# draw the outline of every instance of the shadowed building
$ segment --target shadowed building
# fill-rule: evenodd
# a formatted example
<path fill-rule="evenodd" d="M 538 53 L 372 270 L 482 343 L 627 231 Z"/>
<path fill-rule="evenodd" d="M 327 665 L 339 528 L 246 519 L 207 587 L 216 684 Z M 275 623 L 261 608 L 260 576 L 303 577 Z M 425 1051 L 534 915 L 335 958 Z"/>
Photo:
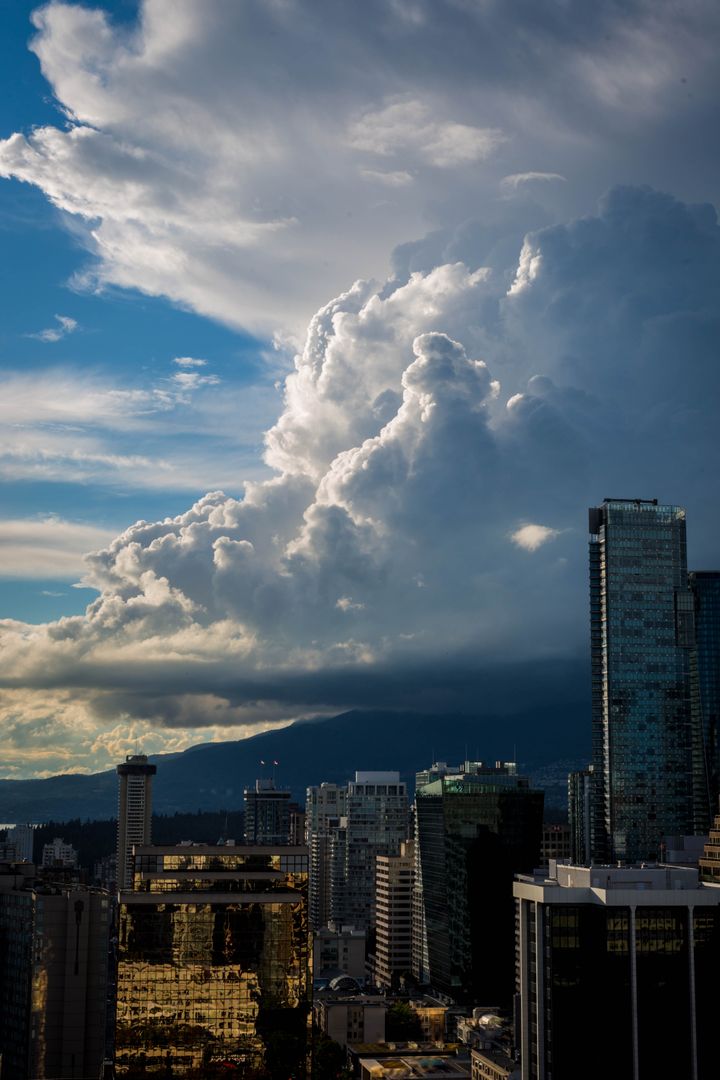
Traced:
<path fill-rule="evenodd" d="M 518 906 L 517 936 L 518 1030 L 522 1062 L 522 1080 L 655 1080 L 661 1077 L 713 1080 L 717 1077 L 717 973 L 720 968 L 720 888 L 700 884 L 697 869 L 663 866 L 580 866 L 551 864 L 548 874 L 519 878 L 513 887 Z"/>
<path fill-rule="evenodd" d="M 116 1042 L 117 1076 L 193 1078 L 273 1076 L 303 1078 L 307 1075 L 311 1002 L 311 952 L 307 915 L 308 858 L 305 847 L 212 846 L 187 844 L 176 847 L 143 847 L 136 850 L 133 890 L 120 893 Z"/>
<path fill-rule="evenodd" d="M 270 777 L 256 780 L 253 788 L 245 788 L 244 793 L 244 838 L 246 844 L 273 845 L 286 845 L 290 843 L 290 806 L 291 794 L 290 790 L 276 788 L 274 780 Z"/>
<path fill-rule="evenodd" d="M 690 587 L 694 598 L 698 696 L 702 721 L 704 749 L 704 766 L 707 789 L 706 793 L 711 816 L 716 813 L 720 794 L 720 572 L 706 572 L 694 571 L 689 574 Z"/>
<path fill-rule="evenodd" d="M 523 868 L 531 871 L 539 861 L 544 793 L 530 789 L 528 779 L 517 775 L 515 764 L 499 762 L 493 767 L 480 762 L 466 762 L 461 773 L 446 775 L 419 787 L 416 794 L 416 924 L 419 936 L 414 952 L 415 975 L 443 995 L 460 1002 L 497 1001 L 508 1006 L 513 996 L 512 954 L 514 937 L 513 876 Z M 417 921 L 418 906 L 423 920 Z"/>

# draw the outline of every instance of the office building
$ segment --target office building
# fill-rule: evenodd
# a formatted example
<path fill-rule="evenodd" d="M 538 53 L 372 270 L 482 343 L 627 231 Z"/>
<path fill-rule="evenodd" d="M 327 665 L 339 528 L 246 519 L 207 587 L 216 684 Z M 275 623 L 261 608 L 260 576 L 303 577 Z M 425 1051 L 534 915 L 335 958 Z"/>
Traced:
<path fill-rule="evenodd" d="M 131 887 L 133 869 L 133 845 L 149 845 L 151 840 L 152 804 L 152 782 L 158 768 L 149 762 L 146 755 L 128 755 L 124 763 L 119 764 L 116 768 L 119 780 L 118 811 L 117 883 L 119 890 Z"/>
<path fill-rule="evenodd" d="M 306 843 L 309 849 L 310 867 L 309 899 L 310 923 L 314 930 L 327 926 L 330 919 L 330 886 L 329 837 L 331 830 L 339 827 L 340 817 L 346 814 L 347 786 L 323 782 L 320 786 L 307 787 L 305 815 Z"/>
<path fill-rule="evenodd" d="M 51 843 L 43 845 L 41 862 L 42 868 L 51 868 L 55 867 L 68 868 L 73 868 L 78 866 L 78 852 L 61 838 L 56 837 Z"/>
<path fill-rule="evenodd" d="M 471 1051 L 472 1074 L 472 1080 L 521 1080 L 521 1069 L 518 1063 L 503 1050 L 490 1048 L 488 1049 Z"/>
<path fill-rule="evenodd" d="M 514 937 L 513 876 L 523 868 L 531 871 L 539 861 L 544 793 L 531 789 L 527 779 L 518 775 L 514 763 L 466 762 L 461 773 L 446 775 L 418 788 L 416 795 L 416 887 L 414 959 L 415 976 L 451 1000 L 471 1003 L 492 1001 L 507 1006 L 512 999 L 513 971 L 508 959 L 512 954 Z"/>
<path fill-rule="evenodd" d="M 660 1076 L 712 1080 L 717 1076 L 717 973 L 720 968 L 720 888 L 701 884 L 696 869 L 661 866 L 579 866 L 552 864 L 547 875 L 518 878 L 513 889 L 518 905 L 517 964 L 522 1080 L 605 1080 L 653 1080 Z"/>
<path fill-rule="evenodd" d="M 409 975 L 412 969 L 412 906 L 414 887 L 414 841 L 401 842 L 399 855 L 378 855 L 376 859 L 375 908 L 375 944 L 372 962 L 372 977 L 375 985 L 388 989 L 397 988 L 401 977 Z"/>
<path fill-rule="evenodd" d="M 2 1080 L 98 1077 L 105 1054 L 106 991 L 109 945 L 110 898 L 107 893 L 77 885 L 48 887 L 35 882 L 30 863 L 6 867 L 0 875 L 0 1059 Z"/>
<path fill-rule="evenodd" d="M 550 859 L 569 861 L 571 854 L 571 830 L 569 824 L 544 822 L 542 828 L 540 865 L 544 867 L 549 865 Z"/>
<path fill-rule="evenodd" d="M 290 841 L 290 805 L 291 793 L 288 789 L 277 789 L 272 778 L 257 779 L 253 788 L 246 788 L 244 792 L 244 842 L 248 844 L 271 845 L 288 845 Z"/>
<path fill-rule="evenodd" d="M 568 816 L 570 835 L 570 857 L 573 862 L 588 865 L 592 862 L 593 841 L 593 824 L 594 768 L 591 764 L 587 769 L 571 772 L 568 777 Z"/>
<path fill-rule="evenodd" d="M 116 1036 L 116 1072 L 124 1078 L 154 1075 L 178 1078 L 264 1075 L 306 1078 L 312 992 L 311 949 L 307 917 L 308 858 L 305 847 L 245 845 L 241 846 L 184 844 L 177 847 L 136 847 L 133 890 L 120 892 Z"/>
<path fill-rule="evenodd" d="M 11 860 L 32 863 L 34 855 L 34 836 L 35 826 L 28 824 L 9 825 L 6 830 L 5 849 L 5 857 Z"/>
<path fill-rule="evenodd" d="M 345 815 L 329 830 L 327 854 L 330 876 L 330 921 L 333 926 L 352 925 L 361 930 L 368 930 L 375 923 L 375 881 L 376 859 L 378 855 L 395 855 L 399 853 L 401 843 L 408 838 L 409 816 L 407 789 L 396 771 L 382 772 L 356 772 L 355 777 L 347 786 Z"/>
<path fill-rule="evenodd" d="M 720 886 L 720 814 L 715 817 L 702 855 L 699 860 L 699 867 L 702 881 Z"/>
<path fill-rule="evenodd" d="M 693 596 L 688 585 L 685 511 L 679 507 L 646 500 L 609 499 L 589 511 L 592 684 L 593 760 L 598 787 L 593 826 L 593 858 L 636 861 L 656 857 L 662 835 L 700 833 L 698 815 L 699 714 L 693 703 L 692 674 L 695 644 Z"/>
<path fill-rule="evenodd" d="M 720 572 L 705 572 L 695 571 L 690 573 L 689 580 L 694 602 L 696 652 L 697 656 L 697 685 L 703 733 L 703 764 L 706 781 L 705 793 L 709 807 L 709 820 L 717 812 L 720 789 Z"/>

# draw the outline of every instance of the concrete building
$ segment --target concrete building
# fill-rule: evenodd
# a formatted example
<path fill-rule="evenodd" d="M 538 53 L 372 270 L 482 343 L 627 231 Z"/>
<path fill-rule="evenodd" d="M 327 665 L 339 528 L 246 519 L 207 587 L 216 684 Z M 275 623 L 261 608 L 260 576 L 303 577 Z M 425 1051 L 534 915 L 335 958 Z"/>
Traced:
<path fill-rule="evenodd" d="M 383 1057 L 359 1057 L 360 1073 L 360 1080 L 427 1080 L 471 1080 L 471 1066 L 469 1060 L 458 1059 L 455 1055 L 441 1053 L 432 1047 L 418 1055 L 412 1055 L 405 1051 L 399 1051 Z"/>
<path fill-rule="evenodd" d="M 518 1063 L 502 1050 L 493 1049 L 471 1050 L 472 1080 L 521 1080 L 521 1069 Z"/>
<path fill-rule="evenodd" d="M 361 983 L 365 982 L 366 935 L 364 931 L 357 930 L 353 927 L 342 927 L 337 930 L 323 927 L 313 933 L 313 973 L 315 982 L 333 979 L 339 974 L 345 974 Z"/>
<path fill-rule="evenodd" d="M 512 967 L 507 958 L 512 955 L 514 938 L 513 877 L 523 867 L 531 871 L 539 861 L 544 793 L 530 788 L 528 779 L 518 775 L 515 763 L 466 762 L 461 773 L 447 774 L 416 790 L 415 878 L 416 890 L 413 967 L 415 976 L 451 1001 L 471 1003 L 493 1001 L 509 1007 L 513 991 Z"/>
<path fill-rule="evenodd" d="M 662 1076 L 712 1080 L 717 1076 L 717 973 L 720 968 L 720 887 L 700 883 L 697 869 L 656 865 L 584 867 L 551 863 L 547 876 L 518 877 L 513 889 L 517 904 L 518 1040 L 521 1048 L 523 1080 L 602 1080 L 651 1080 Z"/>
<path fill-rule="evenodd" d="M 708 821 L 716 813 L 720 794 L 720 571 L 694 571 L 689 574 L 689 582 L 694 602 L 696 658 L 697 697 L 700 710 L 703 735 L 703 765 L 707 783 L 704 793 L 708 804 Z"/>
<path fill-rule="evenodd" d="M 7 857 L 20 861 L 34 863 L 34 840 L 35 826 L 28 824 L 15 824 L 7 827 L 5 844 L 10 846 L 6 853 Z"/>
<path fill-rule="evenodd" d="M 288 845 L 290 841 L 290 807 L 291 793 L 289 789 L 280 789 L 276 788 L 274 779 L 270 778 L 257 779 L 253 788 L 246 788 L 244 792 L 244 840 L 245 844 L 276 845 Z"/>
<path fill-rule="evenodd" d="M 119 779 L 118 811 L 117 874 L 118 889 L 126 889 L 131 887 L 133 871 L 133 846 L 149 845 L 151 840 L 152 804 L 152 782 L 158 768 L 149 762 L 146 755 L 128 755 L 125 762 L 118 765 L 116 769 Z"/>
<path fill-rule="evenodd" d="M 343 1047 L 350 1045 L 385 1043 L 385 1021 L 387 1005 L 383 998 L 358 994 L 338 994 L 321 992 L 316 995 L 313 1008 L 316 1026 L 325 1034 Z"/>
<path fill-rule="evenodd" d="M 307 1077 L 312 989 L 311 952 L 307 915 L 308 856 L 305 847 L 285 846 L 183 844 L 176 847 L 136 847 L 133 890 L 120 892 L 116 1036 L 116 1070 L 118 1076 L 167 1075 L 176 1078 L 228 1076 L 233 1068 L 236 1074 Z"/>
<path fill-rule="evenodd" d="M 330 872 L 330 922 L 335 925 L 352 925 L 359 929 L 368 930 L 375 923 L 375 876 L 377 855 L 398 855 L 401 843 L 407 839 L 409 807 L 406 785 L 400 781 L 399 772 L 356 772 L 355 779 L 347 784 L 346 814 L 328 830 L 327 861 Z"/>
<path fill-rule="evenodd" d="M 388 989 L 397 988 L 400 977 L 410 974 L 412 969 L 412 909 L 414 885 L 414 841 L 403 841 L 398 855 L 378 855 L 376 859 L 375 904 L 375 947 L 372 962 L 372 977 L 375 985 Z"/>
<path fill-rule="evenodd" d="M 699 860 L 699 865 L 701 877 L 704 882 L 720 886 L 720 815 L 717 815 L 710 830 L 709 836 L 704 846 L 703 853 Z"/>
<path fill-rule="evenodd" d="M 329 838 L 331 831 L 339 827 L 340 819 L 346 813 L 347 787 L 332 783 L 323 784 L 307 788 L 305 814 L 306 843 L 309 849 L 310 867 L 309 899 L 310 925 L 315 930 L 328 926 L 331 915 L 331 883 L 329 851 Z"/>
<path fill-rule="evenodd" d="M 50 843 L 43 845 L 41 864 L 44 868 L 60 867 L 71 868 L 77 867 L 78 863 L 78 852 L 69 844 L 65 842 L 62 838 L 57 837 Z"/>
<path fill-rule="evenodd" d="M 24 863 L 0 873 L 0 1057 L 3 1080 L 17 1080 L 99 1076 L 105 1054 L 106 994 L 108 972 L 110 897 L 104 892 L 79 886 L 36 886 L 33 874 L 22 871 L 32 865 Z"/>

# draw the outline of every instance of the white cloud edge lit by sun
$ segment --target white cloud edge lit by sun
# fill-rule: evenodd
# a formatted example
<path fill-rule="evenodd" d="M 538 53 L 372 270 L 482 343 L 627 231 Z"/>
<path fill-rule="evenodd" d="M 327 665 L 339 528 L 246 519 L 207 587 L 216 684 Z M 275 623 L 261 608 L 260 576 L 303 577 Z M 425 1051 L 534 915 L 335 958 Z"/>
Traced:
<path fill-rule="evenodd" d="M 561 530 L 535 523 L 527 523 L 510 534 L 510 538 L 517 547 L 529 552 L 534 552 L 546 543 L 560 535 Z"/>
<path fill-rule="evenodd" d="M 57 314 L 54 317 L 59 326 L 46 328 L 40 331 L 27 334 L 27 337 L 46 343 L 54 343 L 75 332 L 78 328 L 78 322 L 73 317 Z"/>

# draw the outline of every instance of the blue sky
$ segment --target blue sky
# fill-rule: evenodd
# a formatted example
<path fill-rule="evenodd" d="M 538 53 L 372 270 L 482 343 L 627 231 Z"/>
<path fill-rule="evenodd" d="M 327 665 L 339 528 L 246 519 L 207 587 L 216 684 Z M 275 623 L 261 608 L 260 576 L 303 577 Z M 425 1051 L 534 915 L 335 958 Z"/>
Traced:
<path fill-rule="evenodd" d="M 601 2 L 421 0 L 202 0 L 145 0 L 138 4 L 3 3 L 0 115 L 0 718 L 5 776 L 104 768 L 130 747 L 172 752 L 203 739 L 236 738 L 301 716 L 361 705 L 473 708 L 510 663 L 576 672 L 586 654 L 585 511 L 606 495 L 655 496 L 687 505 L 691 564 L 716 568 L 718 337 L 718 9 L 710 0 Z M 537 685 L 538 701 L 562 692 L 560 675 Z"/>

